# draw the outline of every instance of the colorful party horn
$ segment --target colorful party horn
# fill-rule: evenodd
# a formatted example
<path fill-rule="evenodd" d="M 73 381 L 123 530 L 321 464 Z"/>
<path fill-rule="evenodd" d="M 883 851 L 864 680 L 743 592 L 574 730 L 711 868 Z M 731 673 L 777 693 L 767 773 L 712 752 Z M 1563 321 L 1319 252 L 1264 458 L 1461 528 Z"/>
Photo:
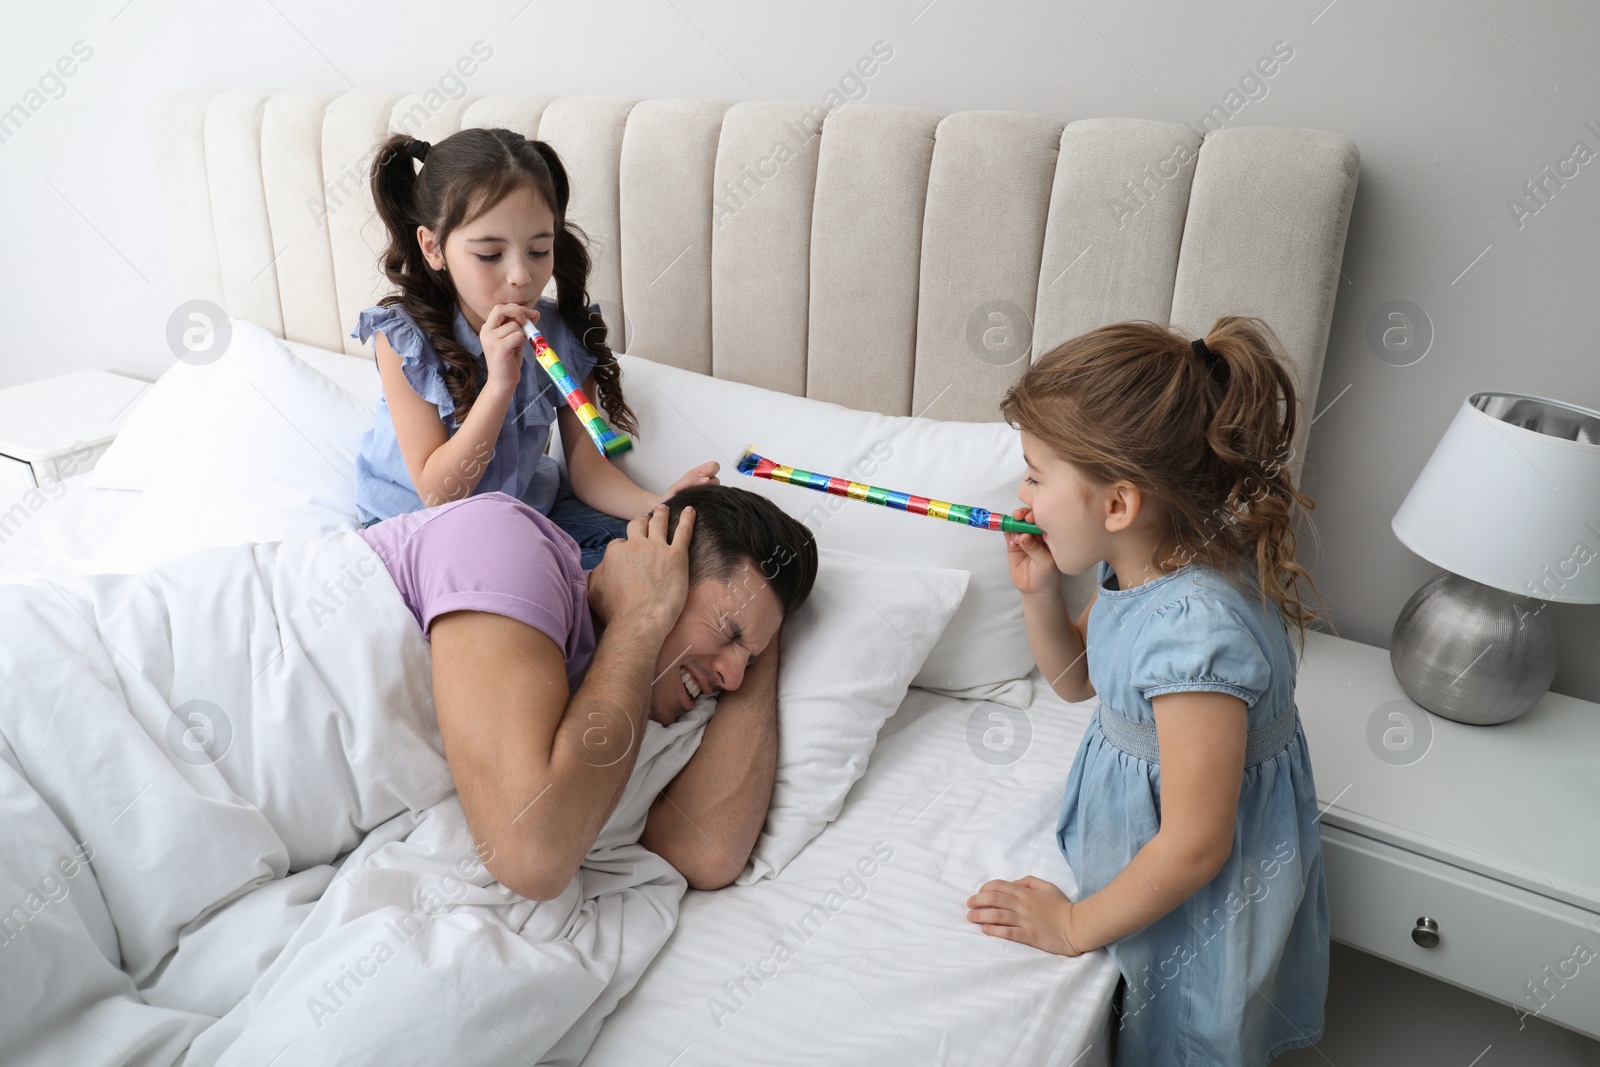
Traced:
<path fill-rule="evenodd" d="M 785 466 L 747 449 L 737 465 L 739 473 L 812 489 L 818 491 L 982 529 L 1041 535 L 1043 531 L 1036 525 L 979 507 L 953 504 Z"/>
<path fill-rule="evenodd" d="M 631 449 L 632 441 L 629 435 L 612 429 L 599 411 L 588 399 L 582 389 L 534 324 L 528 321 L 521 327 L 533 347 L 536 358 L 564 396 L 568 405 L 582 423 L 596 446 L 605 457 L 613 457 Z"/>

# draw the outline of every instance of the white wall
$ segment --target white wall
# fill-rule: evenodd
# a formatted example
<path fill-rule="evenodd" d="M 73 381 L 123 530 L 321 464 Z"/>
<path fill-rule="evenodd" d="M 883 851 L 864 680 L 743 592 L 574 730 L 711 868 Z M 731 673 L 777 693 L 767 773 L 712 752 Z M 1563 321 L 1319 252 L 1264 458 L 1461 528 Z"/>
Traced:
<path fill-rule="evenodd" d="M 7 337 L 0 349 L 0 386 L 98 365 L 153 378 L 169 363 L 163 324 L 177 302 L 146 126 L 150 100 L 171 87 L 425 88 L 481 38 L 495 54 L 469 82 L 468 92 L 818 100 L 876 40 L 888 41 L 895 54 L 867 83 L 867 100 L 939 109 L 1024 109 L 1071 118 L 1115 115 L 1198 122 L 1277 41 L 1294 54 L 1232 123 L 1321 127 L 1351 136 L 1362 150 L 1362 171 L 1303 486 L 1316 499 L 1322 556 L 1302 550 L 1345 636 L 1385 647 L 1399 607 L 1436 569 L 1398 544 L 1388 521 L 1467 392 L 1494 388 L 1546 395 L 1600 409 L 1600 376 L 1590 302 L 1600 295 L 1600 160 L 1584 165 L 1536 214 L 1517 221 L 1507 202 L 1581 140 L 1600 153 L 1600 6 L 1580 2 L 1307 0 L 1229 4 L 928 0 L 740 4 L 725 0 L 637 0 L 583 4 L 512 0 L 489 3 L 102 0 L 81 6 L 8 5 L 0 38 L 0 110 L 18 102 L 80 40 L 93 54 L 0 145 L 0 305 Z M 1555 690 L 1600 701 L 1600 608 L 1556 605 L 1549 612 L 1561 644 Z M 1418 304 L 1432 322 L 1432 348 L 1419 363 L 1398 368 L 1377 358 L 1365 336 L 1374 312 L 1394 299 Z"/>

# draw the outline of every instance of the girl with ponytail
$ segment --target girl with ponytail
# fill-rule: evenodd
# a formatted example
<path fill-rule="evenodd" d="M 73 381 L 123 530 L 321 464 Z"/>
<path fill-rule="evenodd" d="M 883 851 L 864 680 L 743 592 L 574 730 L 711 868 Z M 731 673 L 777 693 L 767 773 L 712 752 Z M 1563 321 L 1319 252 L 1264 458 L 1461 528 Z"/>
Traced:
<path fill-rule="evenodd" d="M 1043 535 L 1007 534 L 1008 556 L 1036 663 L 1057 694 L 1067 701 L 1099 700 L 1069 775 L 1055 839 L 1077 880 L 1076 901 L 1043 879 L 992 880 L 969 899 L 967 917 L 986 933 L 1069 956 L 1105 946 L 1121 971 L 1112 1051 L 1115 1064 L 1259 1065 L 1322 1036 L 1329 926 L 1313 771 L 1294 702 L 1297 654 L 1288 632 L 1323 618 L 1303 605 L 1296 588 L 1311 577 L 1295 560 L 1295 522 L 1315 504 L 1295 488 L 1288 469 L 1297 419 L 1295 386 L 1270 329 L 1260 320 L 1225 316 L 1199 341 L 1148 321 L 1114 324 L 1072 339 L 1042 357 L 1005 396 L 1001 413 L 1020 431 L 1026 469 L 1016 516 L 1039 525 Z M 1058 578 L 1095 568 L 1098 590 L 1078 622 L 1070 618 Z"/>
<path fill-rule="evenodd" d="M 371 175 L 374 201 L 389 238 L 380 263 L 395 292 L 361 313 L 352 337 L 373 342 L 383 388 L 373 428 L 364 435 L 357 464 L 356 501 L 363 525 L 484 492 L 505 492 L 538 510 L 578 540 L 584 570 L 593 569 L 610 538 L 626 537 L 627 519 L 645 514 L 683 486 L 718 483 L 716 461 L 696 466 L 661 496 L 643 489 L 601 455 L 533 354 L 521 325 L 533 321 L 586 393 L 621 431 L 637 433 L 633 415 L 622 395 L 620 368 L 607 343 L 607 328 L 586 289 L 591 264 L 582 234 L 566 217 L 571 192 L 564 167 L 552 146 L 506 129 L 468 128 L 433 145 L 399 132 L 380 146 Z M 559 420 L 568 478 L 545 452 L 552 420 Z M 553 276 L 555 300 L 540 296 Z"/>

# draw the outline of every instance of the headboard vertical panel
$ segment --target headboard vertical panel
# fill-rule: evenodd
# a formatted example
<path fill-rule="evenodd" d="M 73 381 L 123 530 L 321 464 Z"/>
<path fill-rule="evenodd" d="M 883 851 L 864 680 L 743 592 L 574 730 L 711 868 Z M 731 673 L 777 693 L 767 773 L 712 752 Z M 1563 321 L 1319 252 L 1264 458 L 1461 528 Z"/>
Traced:
<path fill-rule="evenodd" d="M 898 415 L 910 414 L 917 339 L 918 276 L 929 175 L 939 114 L 907 107 L 863 107 L 847 104 L 828 116 L 821 141 L 812 224 L 806 396 L 838 404 Z M 863 346 L 870 347 L 872 359 L 862 359 Z"/>
<path fill-rule="evenodd" d="M 151 109 L 151 132 L 179 300 L 204 299 L 227 308 L 216 244 L 206 166 L 204 129 L 210 105 L 220 93 L 214 90 L 181 90 L 162 95 Z"/>
<path fill-rule="evenodd" d="M 416 138 L 433 142 L 443 139 L 461 129 L 463 116 L 470 102 L 466 99 L 443 99 L 438 105 L 430 101 L 440 95 L 435 92 L 406 94 L 395 101 L 389 118 L 388 127 L 390 131 L 407 133 Z"/>
<path fill-rule="evenodd" d="M 281 297 L 281 313 L 285 338 L 333 350 L 342 349 L 340 323 L 331 246 L 326 237 L 326 204 L 321 153 L 323 121 L 326 109 L 337 94 L 323 91 L 291 91 L 275 93 L 268 98 L 262 120 L 261 152 L 262 181 L 276 259 L 275 266 Z"/>
<path fill-rule="evenodd" d="M 623 138 L 633 101 L 604 98 L 561 98 L 550 103 L 542 112 L 538 137 L 554 146 L 568 172 L 571 191 L 567 217 L 588 235 L 592 268 L 587 288 L 590 299 L 605 308 L 623 307 L 620 253 L 620 212 L 619 173 Z M 611 340 L 614 350 L 626 351 L 626 326 L 620 323 L 622 335 Z"/>
<path fill-rule="evenodd" d="M 818 108 L 796 103 L 748 102 L 730 106 L 724 117 L 714 176 L 712 279 L 713 351 L 713 375 L 796 395 L 805 393 L 811 229 L 818 154 Z"/>
<path fill-rule="evenodd" d="M 398 95 L 384 92 L 366 91 L 340 94 L 325 110 L 322 135 L 322 156 L 326 197 L 328 238 L 332 252 L 343 350 L 349 355 L 369 358 L 365 347 L 349 335 L 361 310 L 373 305 L 389 290 L 379 260 L 388 239 L 373 203 L 369 174 L 380 145 L 389 136 L 388 124 Z"/>
<path fill-rule="evenodd" d="M 262 118 L 269 93 L 251 90 L 230 90 L 219 95 L 208 109 L 205 127 L 206 165 L 223 289 L 230 314 L 257 323 L 281 337 L 283 326 L 277 270 L 273 269 L 278 250 L 274 246 L 263 184 L 261 150 Z"/>
<path fill-rule="evenodd" d="M 471 100 L 462 117 L 462 127 L 511 129 L 530 138 L 537 138 L 542 113 L 553 98 L 547 97 L 490 96 Z"/>
<path fill-rule="evenodd" d="M 655 100 L 638 103 L 629 114 L 620 163 L 622 307 L 601 305 L 613 350 L 626 351 L 659 362 L 710 375 L 712 360 L 712 267 L 714 167 L 726 103 L 691 100 Z"/>
<path fill-rule="evenodd" d="M 922 241 L 913 414 L 948 420 L 989 421 L 997 419 L 999 399 L 1027 368 L 1047 215 L 1064 122 L 1028 112 L 972 112 L 953 113 L 939 123 L 931 167 Z"/>
<path fill-rule="evenodd" d="M 1053 187 L 1034 317 L 1032 362 L 1060 343 L 1100 326 L 1131 319 L 1168 320 L 1189 192 L 1201 136 L 1185 125 L 1143 120 L 1091 119 L 1072 122 L 1064 128 Z"/>
<path fill-rule="evenodd" d="M 1342 278 L 1340 263 L 1356 186 L 1359 154 L 1349 139 L 1323 131 L 1239 126 L 1211 134 L 1200 153 L 1178 265 L 1171 321 L 1194 334 L 1204 333 L 1219 315 L 1260 314 L 1272 325 L 1295 369 L 1296 387 L 1303 405 L 1297 421 L 1289 472 L 1297 485 L 1321 374 L 1333 304 Z"/>

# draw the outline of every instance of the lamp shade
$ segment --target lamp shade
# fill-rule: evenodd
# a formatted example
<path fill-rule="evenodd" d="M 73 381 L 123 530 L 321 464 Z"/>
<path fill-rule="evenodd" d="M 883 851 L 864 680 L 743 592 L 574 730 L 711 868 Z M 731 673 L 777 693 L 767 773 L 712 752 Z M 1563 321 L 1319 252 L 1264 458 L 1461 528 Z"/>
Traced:
<path fill-rule="evenodd" d="M 1457 575 L 1512 593 L 1555 602 L 1600 603 L 1600 412 L 1522 393 L 1475 393 L 1466 399 L 1391 521 L 1396 536 L 1413 552 Z"/>

